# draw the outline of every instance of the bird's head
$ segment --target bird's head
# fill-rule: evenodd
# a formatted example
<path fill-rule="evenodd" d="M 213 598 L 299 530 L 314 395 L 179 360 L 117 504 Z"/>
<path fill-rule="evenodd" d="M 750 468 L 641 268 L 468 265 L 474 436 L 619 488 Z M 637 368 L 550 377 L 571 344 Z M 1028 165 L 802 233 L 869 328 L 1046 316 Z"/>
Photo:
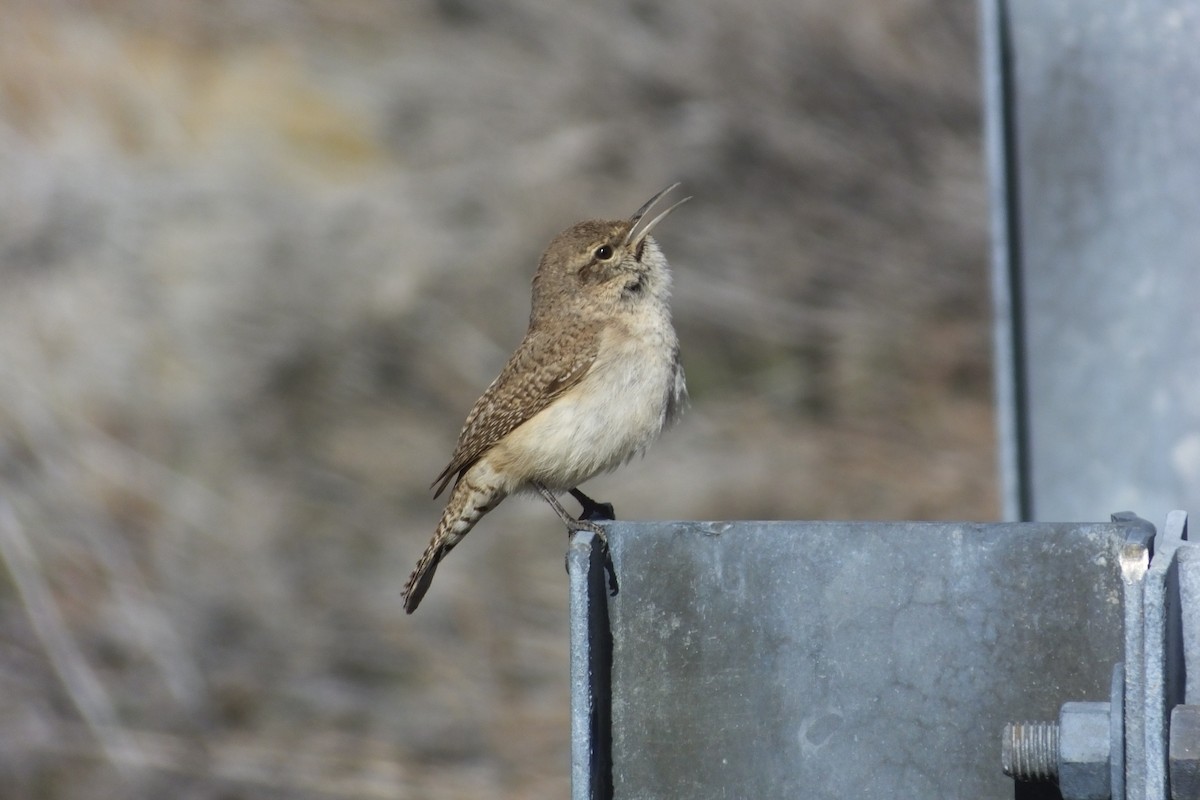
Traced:
<path fill-rule="evenodd" d="M 649 234 L 669 213 L 690 198 L 686 196 L 651 217 L 647 214 L 662 198 L 680 184 L 676 183 L 656 194 L 627 220 L 611 221 L 591 220 L 578 223 L 554 238 L 543 254 L 533 281 L 533 320 L 544 314 L 561 314 L 565 311 L 589 316 L 610 314 L 648 302 L 665 304 L 669 296 L 671 279 L 667 261 L 657 243 Z"/>

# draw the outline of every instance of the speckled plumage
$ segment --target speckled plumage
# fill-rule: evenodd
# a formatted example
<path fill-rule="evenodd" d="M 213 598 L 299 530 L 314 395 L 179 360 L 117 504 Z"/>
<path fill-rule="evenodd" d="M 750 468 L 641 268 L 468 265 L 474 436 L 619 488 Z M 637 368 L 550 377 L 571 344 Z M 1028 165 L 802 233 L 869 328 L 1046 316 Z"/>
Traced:
<path fill-rule="evenodd" d="M 439 496 L 451 480 L 456 478 L 502 438 L 573 386 L 584 376 L 595 360 L 598 343 L 595 327 L 577 323 L 560 330 L 531 329 L 499 375 L 475 404 L 466 420 L 450 463 L 435 481 L 435 497 Z"/>
<path fill-rule="evenodd" d="M 453 489 L 435 533 L 404 588 L 405 608 L 411 614 L 423 597 L 440 560 L 469 532 L 476 522 L 509 494 L 534 488 L 563 492 L 640 454 L 680 412 L 687 395 L 677 341 L 669 313 L 670 274 L 665 257 L 648 233 L 675 205 L 643 224 L 643 214 L 674 185 L 655 196 L 627 221 L 583 221 L 554 238 L 543 255 L 533 280 L 529 328 L 517 350 L 468 415 L 450 462 L 434 481 L 435 497 L 453 482 Z"/>

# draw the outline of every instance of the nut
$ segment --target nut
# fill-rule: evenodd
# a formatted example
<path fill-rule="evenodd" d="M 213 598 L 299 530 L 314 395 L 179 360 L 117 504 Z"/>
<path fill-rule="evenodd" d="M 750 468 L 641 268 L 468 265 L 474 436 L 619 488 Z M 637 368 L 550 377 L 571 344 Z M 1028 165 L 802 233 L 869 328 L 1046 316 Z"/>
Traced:
<path fill-rule="evenodd" d="M 1058 778 L 1060 792 L 1065 800 L 1108 800 L 1111 794 L 1110 751 L 1110 704 L 1106 702 L 1068 702 L 1062 706 L 1059 718 L 1059 755 Z"/>
<path fill-rule="evenodd" d="M 1172 710 L 1170 720 L 1169 765 L 1170 786 L 1173 800 L 1200 797 L 1200 705 L 1179 705 Z"/>

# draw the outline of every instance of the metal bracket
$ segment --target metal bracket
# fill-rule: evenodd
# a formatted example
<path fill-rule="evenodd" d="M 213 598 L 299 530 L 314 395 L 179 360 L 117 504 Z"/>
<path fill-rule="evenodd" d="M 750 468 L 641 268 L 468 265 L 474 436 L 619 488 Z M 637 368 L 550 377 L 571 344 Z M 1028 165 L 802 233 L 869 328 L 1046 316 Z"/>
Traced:
<path fill-rule="evenodd" d="M 1055 783 L 1063 800 L 1178 800 L 1200 798 L 1200 706 L 1180 705 L 1195 700 L 1200 684 L 1200 645 L 1197 641 L 1200 618 L 1200 547 L 1187 544 L 1187 513 L 1174 510 L 1168 517 L 1156 549 L 1154 540 L 1131 538 L 1120 555 L 1124 595 L 1125 660 L 1122 674 L 1115 672 L 1110 703 L 1065 702 L 1058 723 L 1020 723 L 1007 725 L 1002 736 L 1002 769 L 1017 781 Z M 1121 513 L 1112 519 L 1134 524 L 1139 520 L 1130 513 Z M 1186 691 L 1185 678 L 1192 680 L 1191 696 Z"/>
<path fill-rule="evenodd" d="M 1158 580 L 1150 557 L 1154 526 L 1127 515 L 1106 524 L 836 523 L 611 523 L 606 536 L 622 591 L 609 598 L 598 538 L 576 534 L 567 557 L 571 574 L 573 799 L 768 797 L 1012 797 L 1013 785 L 997 767 L 995 738 L 1006 718 L 1035 718 L 1060 707 L 1064 698 L 1109 697 L 1109 714 L 1100 716 L 1095 706 L 1069 707 L 1063 730 L 1084 747 L 1104 728 L 1108 790 L 1118 792 L 1146 735 L 1145 715 L 1135 708 L 1153 680 L 1146 668 L 1158 645 L 1143 627 L 1124 624 L 1156 604 L 1143 587 Z M 1088 752 L 1068 748 L 1065 774 L 1098 775 Z M 1125 748 L 1108 743 L 1124 733 Z M 1125 669 L 1112 674 L 1124 651 Z"/>

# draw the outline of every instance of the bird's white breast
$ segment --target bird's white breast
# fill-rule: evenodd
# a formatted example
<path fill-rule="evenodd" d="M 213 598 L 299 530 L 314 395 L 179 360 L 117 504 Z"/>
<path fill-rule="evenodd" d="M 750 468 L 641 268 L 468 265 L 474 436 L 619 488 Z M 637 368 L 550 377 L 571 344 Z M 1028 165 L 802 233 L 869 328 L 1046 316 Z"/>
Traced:
<path fill-rule="evenodd" d="M 511 468 L 514 491 L 535 480 L 555 489 L 570 489 L 599 473 L 613 469 L 647 448 L 662 430 L 666 421 L 668 398 L 675 388 L 677 339 L 665 308 L 659 313 L 630 314 L 613 321 L 601 335 L 598 357 L 584 379 L 498 443 L 492 455 Z"/>

